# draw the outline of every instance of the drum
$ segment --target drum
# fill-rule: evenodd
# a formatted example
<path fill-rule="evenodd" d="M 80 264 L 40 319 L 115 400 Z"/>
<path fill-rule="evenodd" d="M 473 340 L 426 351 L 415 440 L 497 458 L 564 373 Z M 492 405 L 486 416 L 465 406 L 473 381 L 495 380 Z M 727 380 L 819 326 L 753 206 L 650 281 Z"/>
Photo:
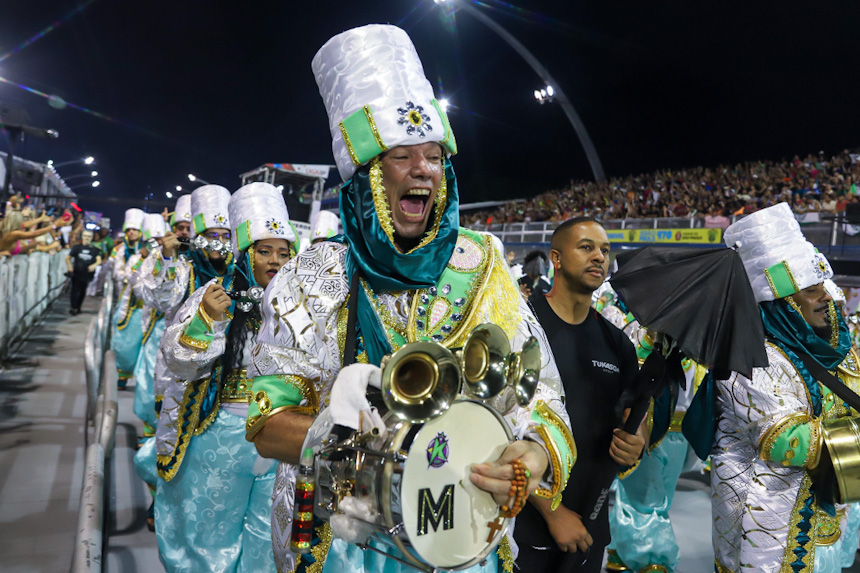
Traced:
<path fill-rule="evenodd" d="M 337 510 L 338 503 L 350 494 L 369 508 L 365 521 L 374 528 L 373 539 L 394 545 L 404 554 L 404 560 L 420 569 L 460 570 L 481 562 L 500 542 L 509 520 L 499 517 L 500 509 L 490 494 L 477 488 L 469 479 L 472 465 L 496 460 L 513 439 L 509 425 L 496 410 L 478 401 L 462 399 L 454 402 L 444 413 L 421 424 L 414 424 L 389 414 L 385 419 L 387 431 L 384 436 L 372 437 L 362 444 L 355 440 L 339 441 L 353 445 L 337 450 L 348 455 L 339 460 L 337 455 L 326 457 L 326 439 L 316 462 L 317 484 L 315 514 L 325 519 Z M 335 440 L 328 438 L 329 451 Z"/>

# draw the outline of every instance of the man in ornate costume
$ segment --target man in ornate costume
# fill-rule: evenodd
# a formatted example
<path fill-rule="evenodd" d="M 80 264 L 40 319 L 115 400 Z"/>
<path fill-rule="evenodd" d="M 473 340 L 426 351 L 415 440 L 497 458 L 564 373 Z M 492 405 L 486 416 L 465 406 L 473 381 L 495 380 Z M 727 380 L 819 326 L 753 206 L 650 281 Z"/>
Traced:
<path fill-rule="evenodd" d="M 751 379 L 734 372 L 727 380 L 716 380 L 717 427 L 712 456 L 713 545 L 718 573 L 754 571 L 763 573 L 840 571 L 839 556 L 833 545 L 839 537 L 845 506 L 833 504 L 821 495 L 821 485 L 813 479 L 821 464 L 830 464 L 821 429 L 834 419 L 857 415 L 826 386 L 815 379 L 798 354 L 805 353 L 856 391 L 860 383 L 857 355 L 851 350 L 848 330 L 822 283 L 832 274 L 828 261 L 805 239 L 787 203 L 781 203 L 741 219 L 725 231 L 725 243 L 739 251 L 761 311 L 769 367 L 754 369 Z"/>
<path fill-rule="evenodd" d="M 157 442 L 159 481 L 155 515 L 160 557 L 168 571 L 274 571 L 269 518 L 276 463 L 258 456 L 255 448 L 245 440 L 245 425 L 251 393 L 246 371 L 260 324 L 259 306 L 248 300 L 233 301 L 216 277 L 211 279 L 184 302 L 165 332 L 161 347 L 169 370 L 179 379 L 166 387 L 159 422 Z M 294 252 L 295 237 L 282 196 L 271 184 L 256 182 L 242 187 L 230 198 L 229 211 L 236 262 L 232 288 L 239 293 L 266 286 Z"/>
<path fill-rule="evenodd" d="M 347 31 L 329 40 L 316 55 L 312 65 L 329 117 L 335 158 L 344 181 L 339 205 L 345 235 L 312 246 L 283 268 L 269 286 L 262 306 L 263 322 L 249 375 L 255 377 L 246 434 L 263 456 L 281 459 L 273 497 L 272 532 L 276 562 L 280 571 L 407 571 L 399 562 L 332 538 L 328 523 L 316 529 L 319 540 L 310 553 L 296 556 L 289 551 L 294 481 L 291 476 L 307 431 L 319 411 L 328 407 L 331 389 L 359 386 L 362 372 L 377 372 L 381 359 L 410 341 L 433 340 L 456 349 L 475 326 L 489 321 L 502 327 L 516 350 L 533 334 L 540 341 L 543 360 L 537 392 L 527 408 L 518 407 L 509 388 L 491 401 L 519 438 L 495 462 L 473 466 L 470 481 L 479 488 L 489 492 L 500 505 L 506 502 L 514 477 L 513 461 L 529 470 L 526 490 L 556 500 L 564 488 L 575 455 L 555 366 L 541 330 L 511 278 L 501 253 L 494 248 L 491 237 L 459 227 L 457 180 L 449 157 L 457 148 L 447 117 L 436 101 L 413 44 L 405 32 L 393 26 L 373 25 Z M 504 540 L 500 546 L 501 564 L 495 552 L 473 570 L 494 571 L 499 565 L 512 569 L 510 544 Z M 357 314 L 355 356 L 344 356 L 350 309 Z M 351 286 L 356 294 L 346 302 Z"/>
<path fill-rule="evenodd" d="M 139 314 L 144 303 L 134 296 L 129 280 L 140 264 L 140 258 L 138 254 L 141 230 L 145 213 L 139 209 L 128 209 L 125 214 L 123 228 L 125 235 L 124 241 L 115 247 L 111 256 L 113 277 L 119 293 L 117 308 L 114 317 L 115 330 L 110 341 L 116 356 L 119 389 L 124 389 L 133 373 L 142 340 L 142 329 Z"/>

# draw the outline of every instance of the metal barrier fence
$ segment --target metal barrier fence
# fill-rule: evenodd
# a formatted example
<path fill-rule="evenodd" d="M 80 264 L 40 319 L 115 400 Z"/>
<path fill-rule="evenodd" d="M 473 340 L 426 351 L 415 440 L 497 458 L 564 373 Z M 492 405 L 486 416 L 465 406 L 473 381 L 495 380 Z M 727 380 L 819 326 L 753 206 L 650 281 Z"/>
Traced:
<path fill-rule="evenodd" d="M 85 357 L 87 388 L 87 411 L 84 431 L 86 447 L 86 465 L 79 509 L 78 523 L 71 569 L 72 573 L 97 573 L 103 571 L 103 553 L 105 542 L 105 517 L 108 510 L 107 495 L 109 486 L 107 478 L 114 447 L 118 411 L 117 376 L 114 353 L 107 349 L 110 341 L 113 303 L 113 284 L 109 276 L 105 283 L 104 296 L 98 315 L 92 320 L 88 329 L 85 344 Z M 91 443 L 89 439 L 91 425 L 94 435 Z"/>
<path fill-rule="evenodd" d="M 65 283 L 67 249 L 54 254 L 39 252 L 23 255 L 0 258 L 0 357 L 5 356 L 13 344 L 22 337 L 41 315 L 52 301 L 61 294 L 61 288 Z"/>

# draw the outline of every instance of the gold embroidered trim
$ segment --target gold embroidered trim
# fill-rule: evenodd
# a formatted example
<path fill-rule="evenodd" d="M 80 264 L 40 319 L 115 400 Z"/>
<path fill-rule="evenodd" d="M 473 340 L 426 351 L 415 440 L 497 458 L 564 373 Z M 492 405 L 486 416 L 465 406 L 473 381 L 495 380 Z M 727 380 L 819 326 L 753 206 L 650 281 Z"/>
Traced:
<path fill-rule="evenodd" d="M 508 538 L 505 534 L 499 544 L 496 551 L 501 565 L 503 573 L 513 573 L 514 563 L 514 559 Z"/>
<path fill-rule="evenodd" d="M 556 445 L 550 435 L 548 430 L 541 424 L 536 426 L 536 430 L 543 441 L 548 450 L 554 478 L 551 491 L 545 488 L 538 487 L 533 493 L 537 497 L 552 499 L 551 509 L 554 511 L 560 503 L 561 499 L 560 481 L 556 477 L 560 475 L 560 454 Z"/>
<path fill-rule="evenodd" d="M 782 462 L 782 460 L 773 460 L 773 449 L 777 440 L 782 433 L 790 428 L 795 427 L 810 421 L 810 416 L 805 413 L 793 413 L 779 420 L 765 432 L 759 441 L 759 456 L 763 461 L 778 462 Z"/>
<path fill-rule="evenodd" d="M 715 565 L 716 573 L 733 573 L 731 570 L 721 564 L 718 559 L 715 558 Z"/>
<path fill-rule="evenodd" d="M 320 539 L 319 543 L 315 546 L 311 548 L 311 553 L 315 559 L 314 563 L 309 565 L 306 569 L 306 573 L 322 573 L 324 566 L 332 541 L 332 535 L 329 523 L 325 523 L 321 526 L 315 529 Z"/>
<path fill-rule="evenodd" d="M 780 569 L 780 573 L 813 573 L 815 560 L 815 537 L 814 533 L 817 529 L 817 517 L 818 511 L 814 511 L 810 519 L 810 541 L 807 548 L 807 552 L 802 561 L 803 565 L 802 569 L 796 570 L 790 565 L 798 559 L 794 552 L 798 545 L 797 539 L 800 534 L 798 525 L 802 518 L 800 511 L 809 495 L 809 490 L 811 483 L 809 472 L 804 472 L 793 509 L 792 509 L 785 552 Z"/>
<path fill-rule="evenodd" d="M 369 178 L 375 210 L 381 227 L 385 233 L 392 245 L 396 245 L 394 239 L 394 230 L 393 223 L 389 201 L 383 183 L 383 175 L 380 160 L 378 156 L 371 160 L 371 166 L 369 172 Z"/>
<path fill-rule="evenodd" d="M 235 369 L 228 374 L 225 387 L 221 390 L 221 402 L 225 403 L 229 402 L 234 403 L 250 403 L 252 395 L 251 390 L 252 380 L 247 377 L 246 369 Z"/>
<path fill-rule="evenodd" d="M 578 453 L 574 438 L 570 429 L 558 414 L 542 400 L 538 400 L 535 405 L 535 409 L 544 421 L 556 428 L 561 434 L 570 453 L 570 458 L 566 460 L 568 466 L 572 468 L 575 464 L 578 458 Z M 564 484 L 568 481 L 565 477 Z"/>
<path fill-rule="evenodd" d="M 214 333 L 213 322 L 212 318 L 208 314 L 205 310 L 203 306 L 201 300 L 201 304 L 198 307 L 197 314 L 200 319 L 205 323 L 209 331 L 210 332 Z"/>
<path fill-rule="evenodd" d="M 309 415 L 313 416 L 317 414 L 313 407 L 309 406 L 304 406 L 286 405 L 270 410 L 267 414 L 263 414 L 251 417 L 246 421 L 246 433 L 245 437 L 247 441 L 253 441 L 254 437 L 262 430 L 269 418 L 283 411 L 291 411 L 298 414 Z"/>
<path fill-rule="evenodd" d="M 839 337 L 839 322 L 837 318 L 837 311 L 834 303 L 832 300 L 828 302 L 828 314 L 831 327 L 831 336 L 829 342 L 831 347 L 835 349 L 838 345 Z"/>
<path fill-rule="evenodd" d="M 836 515 L 832 517 L 828 515 L 819 509 L 816 513 L 817 515 L 817 524 L 815 532 L 816 536 L 816 545 L 825 546 L 833 545 L 841 538 L 841 523 L 845 513 L 845 509 L 837 510 Z"/>
<path fill-rule="evenodd" d="M 353 146 L 343 122 L 339 122 L 339 127 L 342 134 L 343 139 L 348 151 L 350 157 L 355 166 L 359 166 L 361 165 L 355 153 Z"/>
<path fill-rule="evenodd" d="M 158 462 L 165 464 L 175 457 L 175 461 L 169 469 L 164 470 L 159 467 L 158 471 L 160 476 L 166 481 L 171 481 L 179 470 L 183 460 L 188 445 L 194 431 L 184 432 L 179 425 L 185 419 L 185 415 L 189 408 L 189 394 L 198 391 L 198 399 L 190 406 L 191 410 L 188 422 L 191 429 L 196 428 L 199 420 L 199 414 L 202 404 L 201 397 L 206 395 L 210 378 L 202 378 L 188 383 L 175 421 L 173 423 L 177 431 L 177 442 L 171 454 L 157 456 Z"/>
<path fill-rule="evenodd" d="M 674 411 L 670 422 L 669 431 L 672 432 L 678 432 L 682 431 L 682 425 L 684 417 L 686 412 L 682 411 Z"/>
<path fill-rule="evenodd" d="M 365 114 L 369 125 L 374 136 L 376 142 L 379 147 L 382 151 L 386 151 L 388 148 L 383 142 L 380 135 L 371 110 L 367 104 L 362 108 Z"/>
<path fill-rule="evenodd" d="M 211 341 L 201 341 L 196 339 L 189 336 L 184 332 L 179 336 L 179 341 L 182 345 L 195 350 L 203 351 L 207 350 L 209 346 Z"/>

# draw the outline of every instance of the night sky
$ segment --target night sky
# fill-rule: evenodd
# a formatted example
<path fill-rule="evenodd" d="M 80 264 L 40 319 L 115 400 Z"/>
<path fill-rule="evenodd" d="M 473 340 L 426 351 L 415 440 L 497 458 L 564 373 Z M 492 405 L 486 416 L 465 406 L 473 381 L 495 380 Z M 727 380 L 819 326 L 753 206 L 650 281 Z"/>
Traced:
<path fill-rule="evenodd" d="M 36 161 L 66 161 L 91 154 L 97 157 L 102 187 L 74 189 L 81 195 L 142 199 L 150 191 L 163 201 L 165 191 L 188 185 L 187 172 L 235 190 L 241 173 L 268 162 L 333 163 L 327 117 L 309 66 L 314 54 L 328 38 L 351 27 L 384 22 L 400 25 L 411 35 L 438 97 L 447 97 L 455 107 L 448 113 L 461 150 L 455 161 L 463 202 L 529 196 L 592 174 L 576 135 L 556 102 L 538 106 L 531 92 L 542 86 L 538 77 L 506 43 L 471 15 L 459 12 L 453 20 L 430 0 L 230 2 L 177 0 L 122 1 L 100 0 L 81 2 L 9 0 L 0 4 L 0 77 L 111 117 L 110 121 L 73 108 L 53 109 L 44 98 L 0 82 L 0 101 L 26 107 L 32 125 L 59 130 L 58 141 L 28 140 L 19 153 Z M 609 177 L 660 169 L 758 159 L 774 159 L 823 150 L 828 154 L 860 145 L 860 52 L 857 48 L 860 4 L 853 2 L 736 2 L 521 1 L 510 4 L 487 0 L 478 6 L 516 36 L 547 67 L 583 119 Z M 127 207 L 83 198 L 80 206 L 116 217 Z M 58 20 L 56 28 L 23 48 L 18 47 Z M 76 165 L 59 169 L 65 177 L 86 171 Z"/>

